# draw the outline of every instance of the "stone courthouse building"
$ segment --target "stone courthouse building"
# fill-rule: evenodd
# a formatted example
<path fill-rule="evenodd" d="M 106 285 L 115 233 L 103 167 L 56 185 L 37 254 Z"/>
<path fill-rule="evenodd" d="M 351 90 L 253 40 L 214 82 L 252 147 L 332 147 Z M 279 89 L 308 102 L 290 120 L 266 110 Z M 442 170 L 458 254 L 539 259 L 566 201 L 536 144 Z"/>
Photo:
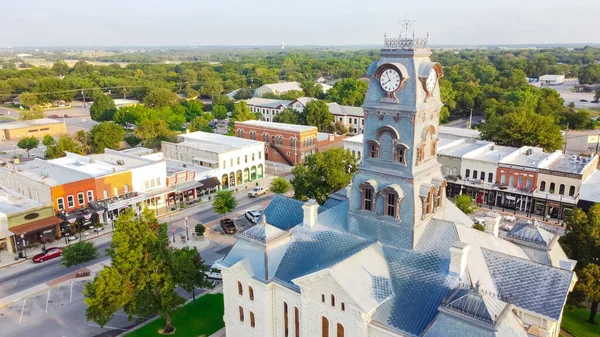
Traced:
<path fill-rule="evenodd" d="M 239 234 L 239 240 L 221 262 L 224 290 L 226 335 L 238 337 L 375 337 L 420 336 L 431 337 L 454 336 L 529 336 L 558 337 L 565 302 L 577 279 L 572 269 L 576 261 L 570 261 L 556 242 L 554 235 L 536 224 L 520 224 L 504 239 L 497 237 L 498 216 L 489 214 L 485 233 L 471 228 L 473 222 L 446 199 L 446 180 L 437 161 L 439 113 L 442 108 L 438 80 L 444 74 L 441 65 L 431 61 L 426 39 L 386 38 L 380 59 L 368 68 L 369 86 L 363 106 L 365 115 L 363 160 L 349 187 L 333 194 L 323 206 L 311 200 L 306 203 L 278 196 L 270 203 L 256 225 Z"/>

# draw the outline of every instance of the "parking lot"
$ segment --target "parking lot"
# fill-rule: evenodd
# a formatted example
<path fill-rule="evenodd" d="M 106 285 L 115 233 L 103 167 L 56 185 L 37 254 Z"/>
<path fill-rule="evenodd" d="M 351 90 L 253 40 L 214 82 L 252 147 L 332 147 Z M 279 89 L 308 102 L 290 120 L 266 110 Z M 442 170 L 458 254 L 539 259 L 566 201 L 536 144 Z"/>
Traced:
<path fill-rule="evenodd" d="M 86 306 L 83 300 L 83 288 L 88 281 L 82 280 L 75 280 L 36 295 L 20 300 L 0 309 L 0 327 L 2 327 L 1 336 L 51 336 L 64 337 L 95 336 L 99 335 L 106 336 L 115 336 L 126 330 L 130 326 L 136 324 L 128 321 L 127 316 L 122 312 L 116 314 L 112 320 L 103 328 L 92 322 L 87 322 L 85 315 Z M 71 322 L 81 322 L 76 325 Z"/>

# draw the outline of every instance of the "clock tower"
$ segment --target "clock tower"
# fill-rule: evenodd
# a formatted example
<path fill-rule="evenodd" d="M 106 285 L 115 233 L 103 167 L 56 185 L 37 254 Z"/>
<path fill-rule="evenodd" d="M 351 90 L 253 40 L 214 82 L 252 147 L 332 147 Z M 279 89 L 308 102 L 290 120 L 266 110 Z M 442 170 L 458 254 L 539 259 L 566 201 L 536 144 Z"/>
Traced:
<path fill-rule="evenodd" d="M 364 232 L 371 231 L 376 239 L 384 243 L 394 240 L 402 240 L 414 248 L 429 220 L 444 207 L 446 183 L 442 175 L 437 159 L 439 116 L 442 107 L 438 79 L 444 75 L 441 65 L 430 60 L 431 51 L 427 47 L 427 38 L 404 37 L 384 38 L 384 46 L 380 53 L 380 59 L 368 68 L 369 85 L 363 106 L 365 117 L 365 127 L 363 149 L 363 161 L 354 177 L 350 197 L 350 217 L 363 218 L 358 221 L 349 221 L 349 230 Z"/>

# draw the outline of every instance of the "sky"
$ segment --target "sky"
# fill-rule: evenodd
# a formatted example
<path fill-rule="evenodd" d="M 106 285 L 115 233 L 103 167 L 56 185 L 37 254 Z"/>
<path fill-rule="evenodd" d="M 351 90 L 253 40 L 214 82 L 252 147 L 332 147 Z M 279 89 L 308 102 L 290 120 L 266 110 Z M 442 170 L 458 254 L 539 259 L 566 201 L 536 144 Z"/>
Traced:
<path fill-rule="evenodd" d="M 0 47 L 47 46 L 175 46 L 278 45 L 283 41 L 288 46 L 317 45 L 381 45 L 384 33 L 396 37 L 400 30 L 399 20 L 415 20 L 415 34 L 420 37 L 430 33 L 430 44 L 459 45 L 591 43 L 600 43 L 596 25 L 600 4 L 598 0 L 362 0 L 149 0 L 3 0 L 0 18 Z"/>

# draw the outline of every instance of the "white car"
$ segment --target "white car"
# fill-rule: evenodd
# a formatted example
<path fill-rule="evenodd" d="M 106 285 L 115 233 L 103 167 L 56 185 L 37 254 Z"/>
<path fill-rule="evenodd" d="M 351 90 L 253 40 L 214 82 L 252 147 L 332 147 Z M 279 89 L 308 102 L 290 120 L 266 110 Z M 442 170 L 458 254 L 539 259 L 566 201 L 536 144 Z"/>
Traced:
<path fill-rule="evenodd" d="M 269 189 L 265 187 L 255 187 L 252 191 L 248 192 L 248 196 L 251 197 L 257 197 L 264 194 L 268 193 Z"/>
<path fill-rule="evenodd" d="M 259 211 L 255 210 L 250 210 L 245 213 L 245 215 L 246 219 L 252 223 L 256 223 L 261 214 Z"/>
<path fill-rule="evenodd" d="M 210 270 L 205 273 L 206 277 L 210 279 L 222 280 L 221 268 L 219 264 L 218 263 L 223 259 L 220 259 L 216 261 L 215 262 L 211 267 Z"/>

